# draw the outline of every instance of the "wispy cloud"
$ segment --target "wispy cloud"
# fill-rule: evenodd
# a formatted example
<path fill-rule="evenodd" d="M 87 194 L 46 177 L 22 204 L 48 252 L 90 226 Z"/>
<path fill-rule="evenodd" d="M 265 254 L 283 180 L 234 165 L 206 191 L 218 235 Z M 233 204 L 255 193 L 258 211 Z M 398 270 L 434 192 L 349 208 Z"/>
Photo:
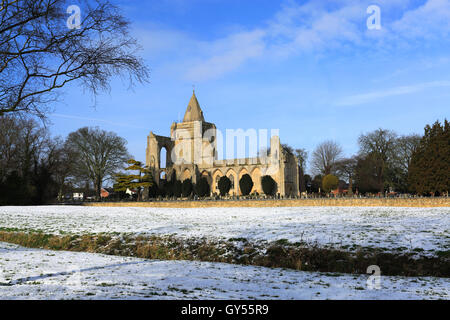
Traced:
<path fill-rule="evenodd" d="M 380 99 L 388 97 L 403 95 L 411 94 L 425 90 L 431 88 L 446 87 L 450 87 L 450 81 L 435 81 L 433 82 L 429 82 L 406 86 L 401 86 L 393 88 L 389 88 L 384 90 L 355 95 L 343 98 L 336 103 L 336 106 L 350 106 L 359 105 L 371 102 Z"/>
<path fill-rule="evenodd" d="M 433 39 L 447 39 L 450 34 L 450 0 L 427 0 L 421 5 L 409 0 L 380 0 L 376 2 L 382 9 L 382 31 L 367 30 L 366 25 L 367 14 L 366 9 L 373 1 L 365 0 L 356 2 L 348 0 L 338 1 L 307 1 L 300 4 L 293 0 L 289 0 L 284 3 L 278 12 L 270 19 L 253 28 L 242 28 L 223 37 L 207 41 L 196 39 L 194 35 L 189 35 L 177 30 L 169 30 L 157 28 L 142 28 L 139 32 L 139 37 L 143 39 L 144 46 L 152 56 L 159 52 L 170 57 L 170 66 L 177 70 L 183 70 L 181 77 L 189 81 L 205 81 L 220 77 L 241 67 L 251 60 L 264 58 L 287 57 L 308 53 L 320 53 L 345 49 L 356 49 L 385 50 L 389 48 L 410 45 L 416 40 Z M 400 11 L 404 13 L 395 19 L 389 15 L 391 11 Z"/>
<path fill-rule="evenodd" d="M 85 117 L 71 115 L 55 113 L 52 113 L 51 116 L 53 117 L 69 119 L 78 120 L 89 121 L 94 122 L 107 124 L 112 126 L 125 127 L 135 128 L 146 129 L 146 128 L 130 124 L 113 122 L 111 121 L 102 119 Z"/>

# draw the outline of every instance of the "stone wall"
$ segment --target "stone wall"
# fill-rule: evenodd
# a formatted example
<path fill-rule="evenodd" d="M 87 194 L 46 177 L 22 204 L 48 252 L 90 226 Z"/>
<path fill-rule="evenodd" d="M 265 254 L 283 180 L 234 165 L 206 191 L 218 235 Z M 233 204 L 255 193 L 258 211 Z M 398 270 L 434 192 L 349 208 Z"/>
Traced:
<path fill-rule="evenodd" d="M 341 198 L 339 199 L 307 199 L 285 200 L 252 200 L 230 201 L 172 201 L 150 202 L 128 202 L 106 203 L 85 203 L 84 206 L 113 207 L 147 207 L 170 208 L 197 208 L 220 207 L 292 207 L 319 206 L 372 207 L 450 207 L 450 198 L 435 198 L 389 199 L 380 199 L 376 198 L 372 199 L 349 199 Z"/>

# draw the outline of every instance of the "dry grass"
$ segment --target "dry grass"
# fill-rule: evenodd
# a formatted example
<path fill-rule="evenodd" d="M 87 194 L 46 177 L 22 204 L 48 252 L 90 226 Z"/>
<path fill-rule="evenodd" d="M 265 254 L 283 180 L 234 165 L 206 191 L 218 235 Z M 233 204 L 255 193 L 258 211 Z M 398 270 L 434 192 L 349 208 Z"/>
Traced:
<path fill-rule="evenodd" d="M 85 203 L 84 206 L 105 207 L 146 207 L 169 208 L 199 208 L 222 207 L 290 207 L 325 206 L 363 207 L 450 207 L 450 198 L 412 198 L 408 199 L 396 198 L 379 198 L 367 199 L 345 198 L 328 199 L 314 199 L 258 200 L 224 201 L 178 201 L 156 202 L 117 202 L 95 203 Z"/>
<path fill-rule="evenodd" d="M 121 236 L 99 235 L 65 236 L 49 235 L 41 233 L 27 233 L 14 231 L 0 231 L 0 241 L 12 243 L 31 248 L 39 248 L 51 250 L 60 250 L 97 253 L 112 255 L 136 257 L 148 259 L 171 260 L 183 260 L 231 263 L 245 265 L 288 268 L 297 270 L 365 274 L 368 266 L 377 265 L 382 269 L 382 275 L 450 277 L 450 262 L 449 251 L 445 252 L 439 257 L 415 257 L 410 253 L 397 254 L 371 248 L 362 248 L 356 253 L 298 243 L 281 242 L 267 243 L 251 243 L 244 239 L 233 239 L 215 242 L 205 239 L 182 239 L 171 237 L 145 236 Z"/>

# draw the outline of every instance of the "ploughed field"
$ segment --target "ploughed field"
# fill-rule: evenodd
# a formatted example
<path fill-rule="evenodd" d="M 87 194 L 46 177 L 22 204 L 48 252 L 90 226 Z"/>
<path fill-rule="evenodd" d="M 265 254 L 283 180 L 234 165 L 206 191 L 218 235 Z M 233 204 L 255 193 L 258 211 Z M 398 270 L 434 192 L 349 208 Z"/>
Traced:
<path fill-rule="evenodd" d="M 380 249 L 386 252 L 409 252 L 422 256 L 444 256 L 450 251 L 450 208 L 358 207 L 306 207 L 284 208 L 180 208 L 89 207 L 75 206 L 40 206 L 38 207 L 0 207 L 0 231 L 13 231 L 38 232 L 57 235 L 76 234 L 145 235 L 172 236 L 183 239 L 203 238 L 215 240 L 229 240 L 244 239 L 251 242 L 273 242 L 304 243 L 314 246 L 354 251 L 362 247 Z"/>

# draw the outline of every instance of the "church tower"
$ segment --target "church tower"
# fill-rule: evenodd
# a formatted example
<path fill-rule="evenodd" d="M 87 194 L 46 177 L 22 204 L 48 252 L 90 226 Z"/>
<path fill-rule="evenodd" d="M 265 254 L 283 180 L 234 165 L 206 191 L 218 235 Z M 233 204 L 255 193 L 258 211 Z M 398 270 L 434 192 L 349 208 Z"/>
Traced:
<path fill-rule="evenodd" d="M 175 150 L 174 154 L 177 159 L 173 159 L 175 165 L 179 165 L 185 167 L 191 167 L 190 170 L 198 171 L 198 167 L 206 165 L 212 166 L 216 149 L 215 145 L 216 127 L 214 124 L 205 121 L 204 115 L 196 96 L 194 90 L 189 102 L 182 122 L 172 124 L 171 131 L 171 137 L 174 142 Z"/>
<path fill-rule="evenodd" d="M 204 122 L 205 120 L 203 114 L 203 112 L 200 107 L 199 103 L 195 94 L 195 91 L 193 91 L 193 94 L 190 100 L 185 113 L 183 120 L 184 123 L 196 121 L 200 121 Z"/>

